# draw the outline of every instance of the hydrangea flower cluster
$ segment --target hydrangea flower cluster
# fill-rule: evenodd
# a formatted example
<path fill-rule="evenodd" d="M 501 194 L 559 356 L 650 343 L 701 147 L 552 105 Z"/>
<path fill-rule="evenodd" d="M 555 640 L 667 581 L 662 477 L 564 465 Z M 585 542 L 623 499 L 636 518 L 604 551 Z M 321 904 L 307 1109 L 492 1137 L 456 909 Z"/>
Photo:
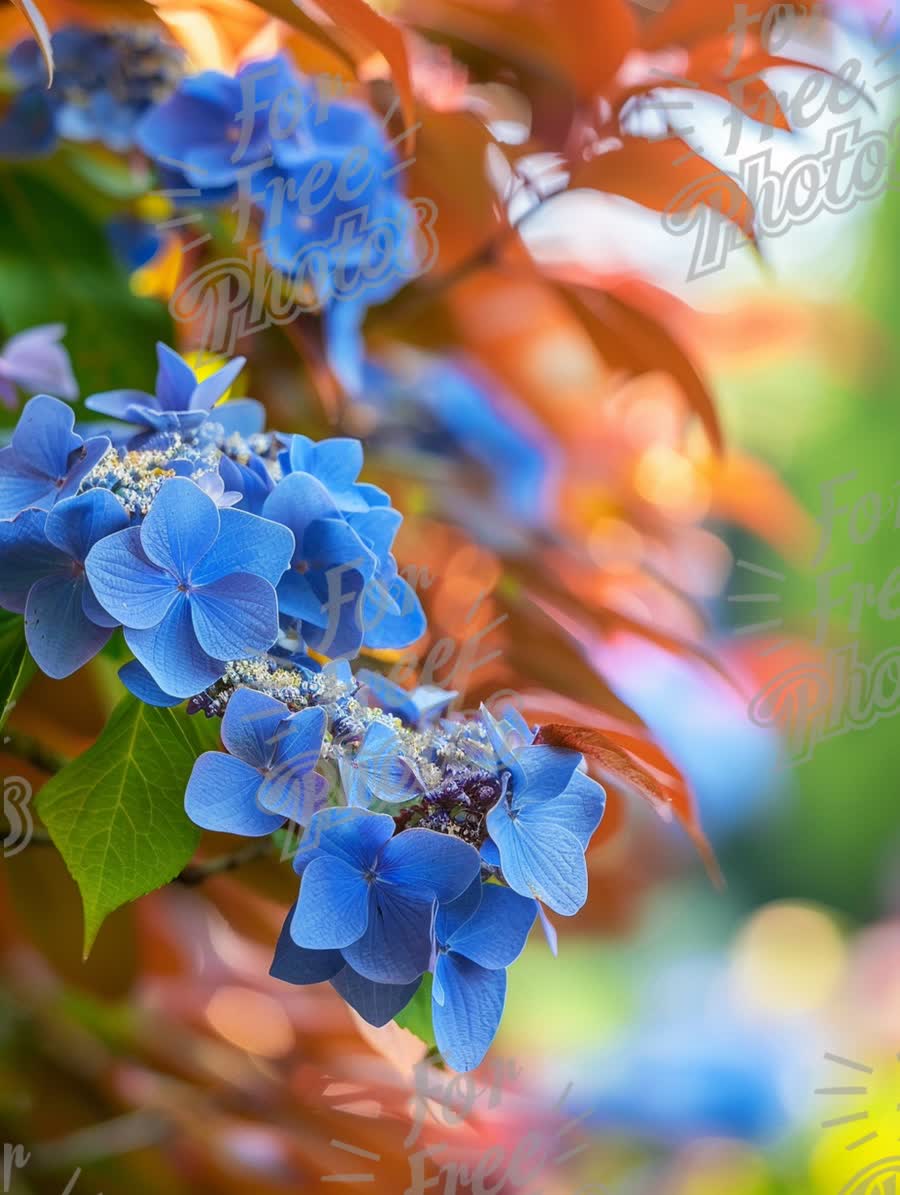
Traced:
<path fill-rule="evenodd" d="M 108 29 L 93 29 L 71 24 L 54 32 L 51 38 L 54 61 L 54 82 L 48 90 L 46 67 L 38 44 L 29 38 L 13 48 L 8 60 L 8 69 L 19 90 L 0 124 L 0 154 L 15 157 L 39 156 L 51 152 L 59 140 L 102 143 L 115 152 L 125 152 L 133 147 L 135 126 L 145 113 L 168 95 L 184 71 L 183 55 L 152 26 L 139 24 Z"/>
<path fill-rule="evenodd" d="M 379 1026 L 397 1015 L 428 981 L 436 1041 L 447 1063 L 463 1071 L 479 1065 L 497 1030 L 504 1006 L 508 966 L 517 958 L 538 915 L 555 950 L 555 936 L 542 906 L 568 917 L 587 900 L 586 848 L 604 813 L 605 795 L 578 753 L 545 745 L 515 712 L 463 721 L 448 714 L 455 694 L 429 685 L 409 693 L 375 670 L 352 671 L 350 661 L 366 648 L 401 648 L 424 631 L 424 614 L 390 551 L 401 520 L 384 491 L 359 481 L 363 448 L 353 439 L 313 440 L 264 431 L 261 404 L 226 396 L 244 361 L 231 361 L 201 381 L 183 358 L 160 344 L 155 391 L 122 390 L 91 396 L 86 406 L 111 420 L 106 435 L 82 436 L 69 406 L 44 394 L 29 400 L 0 462 L 0 605 L 23 614 L 27 642 L 37 664 L 52 677 L 66 677 L 100 651 L 118 627 L 134 657 L 119 672 L 124 685 L 142 701 L 221 718 L 221 749 L 197 758 L 185 794 L 185 813 L 204 829 L 254 838 L 287 828 L 302 835 L 294 860 L 300 890 L 277 945 L 271 973 L 296 985 L 328 981 L 367 1021 Z"/>
<path fill-rule="evenodd" d="M 90 397 L 86 406 L 122 421 L 107 434 L 84 438 L 75 431 L 73 410 L 55 398 L 40 394 L 26 404 L 9 446 L 0 451 L 0 600 L 7 609 L 25 614 L 26 637 L 37 664 L 50 676 L 64 677 L 88 661 L 119 626 L 140 667 L 126 671 L 125 682 L 164 703 L 194 697 L 222 681 L 230 665 L 264 654 L 286 635 L 301 652 L 305 643 L 333 657 L 355 655 L 362 645 L 402 647 L 416 640 L 425 628 L 418 598 L 398 572 L 390 549 L 401 519 L 381 490 L 355 481 L 363 460 L 359 442 L 336 439 L 315 446 L 305 438 L 263 433 L 264 408 L 250 399 L 217 405 L 244 363 L 240 358 L 201 382 L 183 359 L 161 344 L 155 392 L 116 391 Z"/>
<path fill-rule="evenodd" d="M 365 105 L 324 92 L 318 80 L 301 75 L 284 55 L 246 64 L 234 77 L 210 70 L 184 79 L 174 93 L 145 116 L 137 132 L 137 144 L 159 167 L 169 194 L 190 206 L 230 203 L 238 214 L 241 236 L 249 236 L 251 220 L 269 263 L 302 294 L 305 307 L 322 311 L 331 358 L 348 388 L 358 388 L 362 363 L 361 326 L 368 306 L 388 300 L 416 270 L 413 244 L 417 220 L 402 191 L 402 166 L 382 124 Z"/>

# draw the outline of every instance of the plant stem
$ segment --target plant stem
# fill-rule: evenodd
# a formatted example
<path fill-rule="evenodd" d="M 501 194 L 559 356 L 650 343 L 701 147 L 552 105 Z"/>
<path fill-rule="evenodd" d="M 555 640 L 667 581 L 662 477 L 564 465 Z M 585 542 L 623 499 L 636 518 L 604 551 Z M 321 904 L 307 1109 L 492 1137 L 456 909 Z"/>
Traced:
<path fill-rule="evenodd" d="M 32 737 L 12 728 L 7 728 L 0 738 L 0 749 L 52 775 L 61 770 L 69 762 L 63 755 L 44 745 Z"/>
<path fill-rule="evenodd" d="M 229 854 L 186 866 L 176 878 L 177 882 L 189 886 L 193 886 L 203 883 L 206 879 L 235 870 L 243 865 L 260 859 L 271 853 L 273 846 L 271 839 L 267 838 L 251 843 Z"/>

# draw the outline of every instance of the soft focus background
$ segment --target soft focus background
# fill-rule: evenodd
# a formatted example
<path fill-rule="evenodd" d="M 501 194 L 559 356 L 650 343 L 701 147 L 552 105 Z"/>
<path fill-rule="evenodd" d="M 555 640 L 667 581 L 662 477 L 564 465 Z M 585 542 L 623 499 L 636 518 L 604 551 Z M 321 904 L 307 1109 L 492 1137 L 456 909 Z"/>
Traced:
<path fill-rule="evenodd" d="M 457 647 L 433 678 L 461 691 L 467 708 L 503 689 L 522 695 L 534 718 L 585 721 L 629 735 L 620 701 L 643 721 L 666 756 L 640 756 L 687 778 L 726 883 L 721 887 L 679 823 L 613 783 L 610 810 L 590 852 L 591 897 L 552 955 L 538 933 L 513 969 L 502 1034 L 482 1070 L 466 1080 L 416 1066 L 425 1048 L 398 1027 L 370 1031 L 325 987 L 288 989 L 265 975 L 284 909 L 293 897 L 291 875 L 257 862 L 196 887 L 175 885 L 111 916 L 88 963 L 82 963 L 79 898 L 57 855 L 37 844 L 4 862 L 0 1015 L 0 1118 L 3 1140 L 35 1155 L 23 1170 L 8 1151 L 2 1189 L 25 1192 L 266 1192 L 346 1189 L 683 1195 L 822 1195 L 895 1191 L 900 1133 L 900 713 L 898 619 L 888 580 L 900 561 L 900 480 L 896 345 L 900 306 L 900 194 L 892 188 L 839 214 L 827 212 L 729 256 L 725 270 L 688 281 L 693 236 L 664 230 L 660 216 L 616 195 L 570 194 L 529 221 L 524 239 L 537 258 L 574 283 L 621 277 L 695 362 L 715 399 L 729 454 L 715 461 L 673 397 L 668 342 L 650 328 L 641 370 L 607 354 L 600 325 L 575 325 L 561 295 L 495 267 L 469 272 L 424 315 L 402 294 L 369 321 L 370 374 L 362 394 L 340 411 L 338 429 L 367 439 L 367 471 L 406 513 L 401 562 L 431 571 L 425 594 L 434 642 L 449 634 Z M 167 334 L 162 257 L 128 277 L 85 247 L 102 227 L 86 220 L 76 184 L 62 201 L 59 176 L 4 171 L 0 256 L 0 318 L 8 335 L 28 323 L 64 317 L 82 392 L 146 381 L 153 337 Z M 898 111 L 890 57 L 897 27 L 876 5 L 835 10 L 828 37 L 791 43 L 781 53 L 837 66 L 858 56 L 868 86 L 858 114 L 865 128 L 887 130 Z M 15 716 L 16 727 L 72 755 L 93 738 L 106 717 L 114 660 L 61 683 L 37 680 Z M 313 364 L 300 368 L 276 330 L 258 334 L 247 385 L 289 427 L 320 436 L 336 425 Z M 883 656 L 881 718 L 859 679 L 851 718 L 821 690 L 818 667 L 835 648 L 867 665 Z M 423 55 L 419 71 L 445 99 L 429 108 L 419 170 L 442 145 L 453 162 L 450 122 L 466 77 Z M 794 135 L 745 121 L 742 154 L 772 144 L 776 170 L 824 147 L 832 114 Z M 171 6 L 171 24 L 200 64 L 232 65 L 210 33 L 227 8 Z M 691 140 L 728 169 L 723 100 L 696 99 Z M 420 1150 L 427 1146 L 463 1169 L 425 1188 Z M 482 198 L 453 188 L 452 166 L 429 164 L 450 207 Z M 499 85 L 486 99 L 515 131 L 522 115 Z M 809 71 L 781 66 L 769 75 L 792 92 Z M 811 725 L 837 710 L 831 739 L 813 743 Z M 820 549 L 828 493 L 838 512 Z M 428 643 L 409 660 L 410 676 L 426 667 Z M 465 261 L 466 238 L 441 250 Z M 8 45 L 25 31 L 9 12 Z"/>

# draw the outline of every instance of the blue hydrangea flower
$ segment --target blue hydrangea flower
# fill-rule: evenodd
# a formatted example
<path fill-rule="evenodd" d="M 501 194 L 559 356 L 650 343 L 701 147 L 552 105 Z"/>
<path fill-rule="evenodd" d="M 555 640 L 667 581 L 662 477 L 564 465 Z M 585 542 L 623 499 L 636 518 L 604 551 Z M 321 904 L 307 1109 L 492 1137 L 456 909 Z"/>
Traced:
<path fill-rule="evenodd" d="M 42 53 L 35 40 L 25 40 L 13 48 L 8 60 L 9 72 L 20 89 L 0 124 L 0 155 L 28 157 L 49 153 L 60 139 L 82 142 L 99 141 L 118 153 L 131 149 L 136 125 L 145 112 L 169 93 L 184 69 L 181 51 L 161 37 L 156 29 L 141 24 L 107 30 L 68 25 L 50 36 L 54 59 L 54 81 L 49 91 Z"/>
<path fill-rule="evenodd" d="M 419 686 L 412 690 L 407 690 L 384 675 L 365 669 L 359 669 L 356 674 L 369 705 L 381 709 L 398 717 L 409 727 L 418 728 L 427 725 L 440 716 L 458 695 L 457 691 L 444 689 L 434 685 Z"/>
<path fill-rule="evenodd" d="M 239 688 L 229 700 L 221 727 L 222 742 L 229 753 L 206 752 L 196 760 L 185 795 L 185 808 L 192 821 L 206 829 L 239 835 L 264 836 L 281 827 L 288 818 L 299 824 L 307 824 L 327 793 L 327 780 L 314 771 L 321 752 L 326 719 L 324 711 L 314 706 L 292 714 L 284 704 L 255 690 Z"/>
<path fill-rule="evenodd" d="M 33 393 L 39 392 L 50 394 L 62 399 L 73 400 L 78 397 L 78 387 L 74 377 L 68 353 L 60 342 L 66 328 L 62 323 L 35 327 L 18 334 L 9 339 L 0 353 L 0 403 L 12 409 L 17 405 L 16 386 Z"/>
<path fill-rule="evenodd" d="M 372 722 L 367 729 L 359 749 L 352 755 L 345 752 L 338 757 L 339 770 L 348 805 L 367 809 L 373 800 L 391 803 L 407 801 L 423 791 L 422 782 L 411 765 L 403 756 L 399 737 L 391 728 L 379 722 Z"/>
<path fill-rule="evenodd" d="M 535 901 L 495 884 L 483 885 L 478 878 L 456 901 L 439 908 L 435 922 L 436 955 L 432 996 L 432 1013 L 436 1042 L 445 1061 L 456 1070 L 467 1071 L 479 1066 L 495 1036 L 503 1013 L 506 991 L 506 968 L 520 956 L 538 911 Z"/>
<path fill-rule="evenodd" d="M 298 946 L 291 936 L 291 927 L 296 911 L 296 905 L 290 911 L 281 930 L 270 971 L 271 976 L 296 985 L 309 985 L 329 981 L 342 998 L 372 1026 L 381 1027 L 396 1017 L 409 1002 L 420 986 L 420 978 L 406 984 L 377 983 L 363 977 L 348 964 L 340 950 L 312 950 Z"/>
<path fill-rule="evenodd" d="M 179 432 L 185 435 L 193 434 L 207 418 L 211 409 L 224 395 L 244 366 L 245 358 L 237 357 L 200 383 L 194 372 L 182 358 L 162 342 L 157 345 L 158 368 L 155 394 L 134 390 L 117 390 L 95 394 L 86 399 L 85 404 L 90 410 L 136 425 L 145 432 Z"/>
<path fill-rule="evenodd" d="M 274 487 L 274 482 L 262 459 L 252 452 L 245 460 L 234 460 L 226 455 L 219 461 L 219 471 L 228 490 L 237 492 L 242 496 L 237 504 L 238 508 L 257 515 L 261 515 L 266 500 Z M 229 401 L 226 406 L 238 405 Z"/>
<path fill-rule="evenodd" d="M 11 444 L 0 450 L 0 520 L 11 518 L 27 509 L 49 510 L 57 501 L 75 494 L 81 482 L 110 448 L 110 441 L 102 436 L 85 439 L 74 432 L 75 415 L 66 404 L 50 396 L 38 395 L 26 404 L 12 436 Z"/>
<path fill-rule="evenodd" d="M 363 642 L 362 600 L 367 586 L 375 574 L 377 563 L 375 557 L 336 508 L 324 486 L 308 473 L 291 473 L 276 486 L 263 505 L 263 516 L 290 528 L 296 542 L 290 570 L 278 585 L 278 597 L 282 614 L 299 622 L 303 639 L 314 649 L 330 656 L 354 656 Z"/>
<path fill-rule="evenodd" d="M 355 809 L 325 809 L 315 815 L 294 861 L 295 868 L 302 877 L 300 893 L 290 931 L 295 944 L 312 950 L 340 950 L 346 962 L 359 974 L 378 983 L 409 984 L 428 970 L 432 952 L 432 929 L 435 904 L 451 902 L 480 874 L 480 859 L 474 848 L 460 840 L 428 830 L 407 830 L 395 836 L 392 817 Z"/>
<path fill-rule="evenodd" d="M 99 542 L 89 553 L 86 564 L 89 580 L 102 606 L 125 627 L 126 643 L 163 691 L 182 698 L 197 694 L 223 675 L 225 661 L 248 658 L 272 646 L 278 634 L 277 600 L 274 588 L 290 561 L 294 538 L 280 526 L 235 509 L 218 510 L 213 500 L 189 480 L 175 477 L 162 485 L 141 527 L 124 530 Z"/>
<path fill-rule="evenodd" d="M 497 1032 L 504 1007 L 506 991 L 506 968 L 519 957 L 535 920 L 537 903 L 496 884 L 483 885 L 477 877 L 460 897 L 438 909 L 434 924 L 432 1014 L 437 1044 L 445 1061 L 457 1071 L 470 1071 L 481 1063 Z M 289 914 L 278 940 L 270 974 L 292 984 L 309 985 L 329 980 L 341 996 L 369 1023 L 378 1027 L 390 1021 L 407 1005 L 420 986 L 420 979 L 404 984 L 378 983 L 353 970 L 340 950 L 311 949 L 298 946 L 291 936 L 291 926 L 296 916 L 296 906 Z"/>
<path fill-rule="evenodd" d="M 303 435 L 291 435 L 288 448 L 279 454 L 279 462 L 284 476 L 292 472 L 302 472 L 313 476 L 326 490 L 334 505 L 342 514 L 367 512 L 371 505 L 389 504 L 389 496 L 377 488 L 357 481 L 363 462 L 363 450 L 361 442 L 356 439 L 336 437 L 316 442 Z"/>
<path fill-rule="evenodd" d="M 92 546 L 100 540 L 127 527 L 129 520 L 121 505 L 108 491 L 92 490 L 83 495 L 60 502 L 48 513 L 29 509 L 12 521 L 0 522 L 0 606 L 25 615 L 25 633 L 30 652 L 43 672 L 56 679 L 68 676 L 92 658 L 107 642 L 116 623 L 98 603 L 85 574 L 84 562 Z"/>
<path fill-rule="evenodd" d="M 292 144 L 308 136 L 308 114 L 317 101 L 313 84 L 299 76 L 285 57 L 280 54 L 270 59 L 247 64 L 233 77 L 212 70 L 184 78 L 174 93 L 145 116 L 135 134 L 140 147 L 163 167 L 167 181 L 195 192 L 198 200 L 216 202 L 233 196 L 240 177 L 268 160 L 290 159 Z M 245 111 L 245 99 L 252 106 L 256 110 Z"/>
<path fill-rule="evenodd" d="M 328 354 L 344 385 L 358 392 L 363 358 L 362 325 L 368 308 L 391 297 L 415 272 L 416 220 L 402 193 L 401 165 L 380 121 L 362 105 L 316 95 L 315 83 L 299 74 L 287 58 L 282 56 L 244 66 L 234 78 L 211 71 L 186 79 L 174 94 L 145 117 L 136 135 L 143 150 L 161 165 L 165 181 L 204 204 L 232 200 L 241 184 L 241 203 L 261 215 L 263 248 L 272 265 L 310 295 L 309 304 L 322 312 Z"/>
<path fill-rule="evenodd" d="M 522 747 L 509 761 L 502 775 L 503 790 L 499 802 L 487 813 L 486 824 L 490 839 L 481 850 L 487 862 L 500 866 L 507 884 L 520 895 L 536 897 L 558 913 L 571 916 L 583 906 L 587 897 L 587 871 L 584 853 L 603 815 L 606 800 L 603 788 L 578 769 L 584 758 L 576 752 L 540 745 Z"/>

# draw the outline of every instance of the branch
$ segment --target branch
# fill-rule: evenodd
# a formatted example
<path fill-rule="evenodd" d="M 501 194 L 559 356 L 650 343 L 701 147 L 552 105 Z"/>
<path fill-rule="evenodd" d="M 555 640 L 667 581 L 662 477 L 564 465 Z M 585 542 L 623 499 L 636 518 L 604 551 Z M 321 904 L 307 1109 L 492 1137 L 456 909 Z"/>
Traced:
<path fill-rule="evenodd" d="M 57 773 L 69 762 L 65 756 L 42 744 L 37 740 L 9 727 L 2 737 L 0 749 L 26 762 L 51 775 Z"/>
<path fill-rule="evenodd" d="M 249 844 L 229 854 L 186 866 L 176 878 L 177 882 L 187 886 L 197 886 L 212 877 L 230 872 L 244 865 L 265 857 L 273 851 L 273 844 L 269 837 Z"/>

